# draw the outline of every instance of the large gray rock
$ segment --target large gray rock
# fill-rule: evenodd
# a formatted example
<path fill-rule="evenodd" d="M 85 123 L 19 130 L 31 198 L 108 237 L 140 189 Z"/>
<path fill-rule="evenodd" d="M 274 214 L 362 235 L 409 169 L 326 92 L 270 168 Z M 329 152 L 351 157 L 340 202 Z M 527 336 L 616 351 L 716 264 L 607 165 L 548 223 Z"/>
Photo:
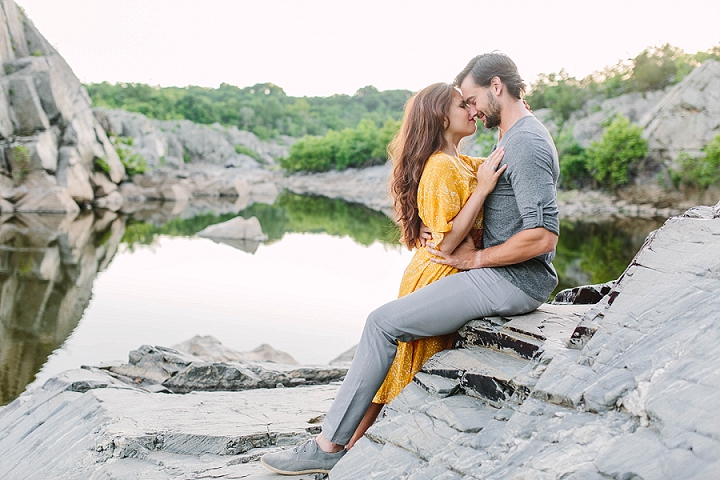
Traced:
<path fill-rule="evenodd" d="M 649 155 L 664 161 L 672 168 L 680 152 L 685 152 L 694 157 L 702 156 L 702 150 L 716 135 L 720 134 L 720 61 L 708 60 L 671 89 L 667 93 L 662 99 L 645 117 L 639 124 L 645 128 L 644 135 L 648 141 Z"/>
<path fill-rule="evenodd" d="M 248 219 L 241 217 L 236 217 L 232 219 L 218 224 L 211 225 L 196 234 L 199 236 L 208 238 L 227 239 L 233 239 L 259 241 L 263 241 L 268 238 L 262 231 L 260 223 L 256 217 L 252 217 Z"/>
<path fill-rule="evenodd" d="M 150 119 L 141 114 L 123 111 L 97 108 L 95 114 L 108 134 L 120 137 L 129 137 L 133 139 L 132 144 L 125 147 L 134 152 L 141 154 L 151 168 L 170 166 L 181 168 L 184 163 L 199 163 L 248 169 L 259 168 L 260 164 L 249 156 L 237 153 L 236 146 L 250 151 L 264 164 L 275 164 L 277 158 L 287 156 L 290 146 L 294 140 L 288 137 L 266 142 L 259 140 L 253 133 L 239 130 L 236 126 L 227 128 L 219 125 L 200 125 L 186 120 L 172 121 L 163 121 Z"/>
<path fill-rule="evenodd" d="M 636 92 L 630 93 L 603 101 L 594 101 L 590 102 L 577 112 L 573 113 L 565 126 L 571 130 L 574 138 L 582 147 L 586 148 L 590 146 L 592 142 L 600 140 L 607 124 L 619 114 L 630 119 L 633 124 L 638 124 L 654 109 L 665 95 L 665 91 L 652 91 L 642 93 Z"/>
<path fill-rule="evenodd" d="M 714 478 L 720 466 L 720 425 L 712 414 L 720 405 L 720 380 L 715 367 L 720 360 L 720 325 L 717 321 L 720 304 L 720 203 L 712 207 L 699 207 L 669 221 L 653 234 L 622 276 L 597 306 L 545 305 L 530 315 L 475 320 L 460 330 L 459 349 L 439 353 L 426 364 L 422 373 L 387 407 L 385 417 L 379 420 L 330 473 L 333 480 L 361 478 L 460 478 L 695 479 Z M 572 317 L 567 309 L 577 309 Z"/>
<path fill-rule="evenodd" d="M 264 344 L 258 346 L 255 350 L 248 352 L 239 352 L 224 346 L 220 341 L 211 336 L 196 336 L 180 344 L 173 346 L 172 348 L 181 352 L 189 354 L 209 362 L 269 362 L 293 365 L 299 364 L 290 354 L 273 349 L 270 345 Z"/>
<path fill-rule="evenodd" d="M 0 440 L 0 477 L 34 480 L 53 478 L 83 479 L 88 478 L 129 478 L 169 479 L 234 478 L 271 479 L 277 476 L 256 462 L 262 454 L 299 443 L 318 430 L 318 422 L 334 397 L 338 385 L 326 385 L 292 389 L 256 390 L 241 392 L 196 392 L 185 395 L 154 394 L 117 381 L 100 370 L 71 370 L 52 378 L 38 391 L 23 396 L 0 411 L 0 428 L 4 433 Z M 284 477 L 299 480 L 315 480 L 315 474 Z"/>
<path fill-rule="evenodd" d="M 36 206 L 39 211 L 69 212 L 77 211 L 78 206 L 69 205 L 66 199 L 71 197 L 76 204 L 90 204 L 95 197 L 88 179 L 98 161 L 108 166 L 110 180 L 117 184 L 125 178 L 124 168 L 113 146 L 93 115 L 89 96 L 68 65 L 12 0 L 2 0 L 0 12 L 0 56 L 3 66 L 0 76 L 0 140 L 9 140 L 3 146 L 5 157 L 10 157 L 8 162 L 0 161 L 6 168 L 0 168 L 0 175 L 12 177 L 17 186 L 23 186 L 30 173 L 41 169 L 53 175 L 57 172 L 59 181 L 52 182 L 52 193 L 36 189 L 37 178 L 14 198 L 23 198 L 23 205 L 13 207 L 25 211 Z M 29 165 L 16 164 L 17 156 L 12 156 L 12 149 L 18 146 L 28 149 Z M 68 147 L 74 150 L 74 154 L 63 153 Z"/>

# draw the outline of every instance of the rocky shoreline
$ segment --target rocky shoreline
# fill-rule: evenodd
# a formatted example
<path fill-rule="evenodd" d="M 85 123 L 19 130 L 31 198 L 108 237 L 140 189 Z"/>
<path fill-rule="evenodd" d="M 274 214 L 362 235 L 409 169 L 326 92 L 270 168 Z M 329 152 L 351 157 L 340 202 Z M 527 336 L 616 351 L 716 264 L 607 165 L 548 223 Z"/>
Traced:
<path fill-rule="evenodd" d="M 720 361 L 718 312 L 720 308 L 720 203 L 712 207 L 698 207 L 670 220 L 652 234 L 618 282 L 566 293 L 558 304 L 546 304 L 528 315 L 475 319 L 461 329 L 453 348 L 435 355 L 346 457 L 329 474 L 332 480 L 366 478 L 500 479 L 505 478 L 579 478 L 709 479 L 720 467 L 720 432 L 712 414 L 720 405 L 720 383 L 714 367 Z M 267 362 L 284 356 L 265 348 L 269 357 L 244 358 L 205 336 L 177 346 L 186 350 L 144 346 L 130 353 L 128 361 L 64 372 L 0 409 L 0 478 L 257 478 L 276 478 L 256 461 L 263 453 L 293 445 L 318 432 L 348 363 L 319 368 Z M 302 475 L 288 478 L 319 479 L 323 475 Z"/>

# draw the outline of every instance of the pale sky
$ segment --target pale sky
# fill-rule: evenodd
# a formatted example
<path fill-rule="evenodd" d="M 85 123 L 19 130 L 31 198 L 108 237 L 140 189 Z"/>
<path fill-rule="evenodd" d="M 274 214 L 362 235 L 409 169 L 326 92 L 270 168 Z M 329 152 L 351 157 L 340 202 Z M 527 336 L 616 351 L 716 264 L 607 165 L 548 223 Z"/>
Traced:
<path fill-rule="evenodd" d="M 402 88 L 414 91 L 437 81 L 449 81 L 477 54 L 499 49 L 513 58 L 526 81 L 531 82 L 541 73 L 552 73 L 564 68 L 577 78 L 635 56 L 647 47 L 669 43 L 692 53 L 720 44 L 720 0 L 651 1 L 641 0 L 521 0 L 512 2 L 396 0 L 17 0 L 47 39 L 57 48 L 83 82 L 137 82 L 163 86 L 195 85 L 216 87 L 223 82 L 243 87 L 271 81 L 293 96 L 327 96 L 336 93 L 351 94 L 363 86 L 373 85 L 381 90 Z"/>

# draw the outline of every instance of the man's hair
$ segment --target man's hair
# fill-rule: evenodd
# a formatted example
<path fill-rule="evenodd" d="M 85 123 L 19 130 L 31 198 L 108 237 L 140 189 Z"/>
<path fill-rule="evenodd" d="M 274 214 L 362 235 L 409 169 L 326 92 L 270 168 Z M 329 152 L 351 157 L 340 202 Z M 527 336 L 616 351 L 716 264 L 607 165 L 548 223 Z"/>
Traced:
<path fill-rule="evenodd" d="M 514 62 L 505 54 L 498 52 L 494 52 L 475 56 L 467 65 L 455 78 L 454 84 L 459 86 L 465 78 L 470 74 L 475 84 L 481 87 L 489 87 L 493 77 L 499 77 L 505 85 L 509 93 L 514 97 L 520 99 L 524 94 L 526 90 L 526 85 L 520 76 Z"/>

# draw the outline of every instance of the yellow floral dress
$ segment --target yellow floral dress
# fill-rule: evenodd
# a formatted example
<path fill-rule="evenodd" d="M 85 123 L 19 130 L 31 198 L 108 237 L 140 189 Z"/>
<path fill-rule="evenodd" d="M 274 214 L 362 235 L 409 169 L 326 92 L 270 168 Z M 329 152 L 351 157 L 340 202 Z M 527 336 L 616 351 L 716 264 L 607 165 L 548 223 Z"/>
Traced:
<path fill-rule="evenodd" d="M 466 203 L 477 184 L 476 173 L 479 165 L 485 160 L 461 155 L 459 159 L 438 151 L 429 158 L 423 171 L 418 189 L 418 205 L 419 215 L 425 225 L 431 229 L 434 244 L 438 245 L 442 242 L 444 235 L 452 229 L 452 220 Z M 384 382 L 373 399 L 374 403 L 386 404 L 398 395 L 430 357 L 442 350 L 450 348 L 455 334 L 424 338 L 408 342 L 399 342 L 397 353 Z M 405 271 L 400 285 L 399 298 L 444 277 L 459 272 L 456 268 L 431 262 L 430 255 L 425 248 L 418 248 Z M 477 243 L 482 229 L 483 213 L 481 209 L 471 232 Z"/>

